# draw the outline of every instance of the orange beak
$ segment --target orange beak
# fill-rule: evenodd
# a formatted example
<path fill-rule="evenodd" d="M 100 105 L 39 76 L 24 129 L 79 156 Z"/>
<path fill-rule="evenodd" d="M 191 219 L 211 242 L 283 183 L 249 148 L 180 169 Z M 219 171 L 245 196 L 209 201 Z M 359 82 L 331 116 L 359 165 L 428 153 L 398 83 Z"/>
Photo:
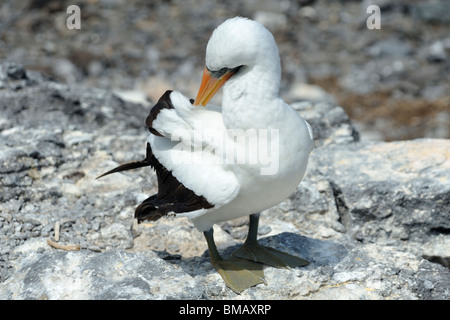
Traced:
<path fill-rule="evenodd" d="M 201 84 L 196 98 L 193 106 L 203 105 L 201 106 L 206 106 L 213 97 L 224 84 L 235 72 L 234 70 L 231 70 L 222 75 L 220 78 L 218 78 L 211 76 L 211 72 L 205 67 Z"/>

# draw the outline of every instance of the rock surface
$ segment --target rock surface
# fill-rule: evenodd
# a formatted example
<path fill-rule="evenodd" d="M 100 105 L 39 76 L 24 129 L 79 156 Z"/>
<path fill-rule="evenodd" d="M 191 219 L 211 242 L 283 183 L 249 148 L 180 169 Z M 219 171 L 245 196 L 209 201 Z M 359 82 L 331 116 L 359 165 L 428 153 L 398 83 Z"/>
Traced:
<path fill-rule="evenodd" d="M 238 295 L 225 287 L 219 275 L 211 266 L 208 257 L 196 257 L 188 259 L 162 259 L 152 251 L 131 253 L 118 250 L 96 253 L 85 250 L 74 252 L 46 252 L 45 244 L 41 244 L 44 252 L 38 253 L 33 252 L 23 259 L 15 275 L 0 286 L 0 299 L 181 299 L 381 299 L 439 299 L 448 298 L 448 289 L 450 285 L 450 270 L 394 248 L 374 245 L 356 245 L 344 244 L 338 241 L 308 238 L 289 232 L 270 237 L 266 237 L 260 242 L 304 257 L 312 262 L 308 267 L 293 270 L 270 268 L 265 268 L 267 284 L 253 287 Z"/>
<path fill-rule="evenodd" d="M 341 221 L 349 235 L 358 241 L 403 247 L 419 255 L 431 258 L 437 253 L 436 259 L 440 260 L 445 266 L 450 266 L 449 236 L 450 226 L 450 141 L 439 139 L 418 139 L 418 140 L 368 144 L 355 144 L 345 148 L 335 145 L 319 150 L 315 155 L 318 165 L 332 185 Z"/>
<path fill-rule="evenodd" d="M 300 102 L 292 104 L 312 125 L 317 140 L 306 176 L 292 196 L 277 206 L 262 213 L 259 234 L 262 243 L 304 257 L 312 262 L 307 267 L 290 270 L 264 268 L 268 284 L 250 288 L 238 296 L 226 288 L 209 261 L 203 236 L 185 219 L 163 219 L 153 223 L 136 224 L 132 217 L 136 204 L 155 191 L 156 181 L 153 171 L 144 169 L 109 176 L 96 180 L 98 175 L 120 163 L 144 157 L 146 132 L 144 121 L 151 103 L 142 105 L 105 90 L 58 83 L 16 64 L 0 63 L 0 188 L 0 299 L 450 299 L 449 240 L 449 159 L 450 141 L 443 139 L 423 139 L 399 142 L 359 142 L 358 134 L 343 109 L 329 102 Z M 215 226 L 219 249 L 229 255 L 243 240 L 247 231 L 247 219 L 242 218 Z"/>

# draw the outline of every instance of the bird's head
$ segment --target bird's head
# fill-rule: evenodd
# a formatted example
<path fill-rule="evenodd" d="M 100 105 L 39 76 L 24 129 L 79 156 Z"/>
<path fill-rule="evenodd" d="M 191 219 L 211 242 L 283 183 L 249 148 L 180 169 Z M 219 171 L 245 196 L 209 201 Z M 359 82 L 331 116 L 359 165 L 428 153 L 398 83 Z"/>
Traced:
<path fill-rule="evenodd" d="M 236 17 L 225 21 L 215 29 L 207 45 L 206 52 L 206 63 L 200 88 L 194 103 L 194 105 L 200 105 L 205 106 L 225 83 L 232 77 L 236 75 L 250 70 L 257 65 L 261 66 L 279 63 L 278 50 L 274 39 L 271 33 L 261 24 L 257 22 L 246 18 Z"/>

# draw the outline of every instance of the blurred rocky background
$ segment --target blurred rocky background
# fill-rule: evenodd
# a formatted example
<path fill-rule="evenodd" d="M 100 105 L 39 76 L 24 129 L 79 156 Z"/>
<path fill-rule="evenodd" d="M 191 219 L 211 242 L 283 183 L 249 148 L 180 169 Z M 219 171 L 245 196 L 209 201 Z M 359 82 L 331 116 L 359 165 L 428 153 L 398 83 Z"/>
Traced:
<path fill-rule="evenodd" d="M 204 49 L 212 30 L 226 18 L 241 15 L 263 22 L 273 33 L 279 46 L 283 69 L 282 95 L 290 103 L 300 98 L 315 99 L 333 99 L 349 114 L 364 138 L 390 141 L 427 137 L 450 138 L 450 3 L 445 0 L 376 0 L 354 1 L 312 0 L 187 1 L 167 0 L 144 1 L 94 0 L 72 1 L 46 0 L 2 0 L 0 7 L 0 60 L 21 63 L 27 69 L 41 71 L 61 81 L 125 92 L 138 91 L 154 100 L 162 94 L 167 87 L 173 87 L 191 96 L 195 96 L 204 63 Z M 67 7 L 76 3 L 81 9 L 81 30 L 70 30 L 66 27 Z M 370 15 L 366 10 L 373 3 L 381 8 L 381 29 L 367 29 L 366 22 Z M 135 92 L 134 98 L 139 99 L 139 94 Z"/>
<path fill-rule="evenodd" d="M 262 299 L 450 299 L 450 166 L 450 15 L 450 4 L 447 0 L 347 1 L 318 0 L 250 1 L 147 1 L 93 0 L 77 1 L 27 0 L 22 1 L 2 0 L 0 10 L 0 299 L 216 299 L 227 298 Z M 226 288 L 210 264 L 204 238 L 186 219 L 165 220 L 137 225 L 133 218 L 134 207 L 156 190 L 156 176 L 148 169 L 112 175 L 96 181 L 95 177 L 123 162 L 144 158 L 146 131 L 144 121 L 152 104 L 168 89 L 176 89 L 193 98 L 201 81 L 206 43 L 213 29 L 224 20 L 239 14 L 261 21 L 273 33 L 279 46 L 283 70 L 281 94 L 312 126 L 316 142 L 305 178 L 289 199 L 262 213 L 259 233 L 263 243 L 300 255 L 312 262 L 308 267 L 291 270 L 265 269 L 269 285 L 252 288 L 238 296 Z M 242 242 L 248 229 L 245 218 L 216 225 L 218 248 L 229 253 Z M 81 8 L 81 30 L 68 30 L 66 7 L 74 4 Z M 373 3 L 381 8 L 381 29 L 368 29 L 366 8 Z"/>

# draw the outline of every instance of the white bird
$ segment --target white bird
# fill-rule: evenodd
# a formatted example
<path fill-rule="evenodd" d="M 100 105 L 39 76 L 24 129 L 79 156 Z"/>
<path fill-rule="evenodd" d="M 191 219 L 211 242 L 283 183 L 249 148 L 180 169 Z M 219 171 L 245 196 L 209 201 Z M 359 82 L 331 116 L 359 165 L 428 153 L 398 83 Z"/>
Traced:
<path fill-rule="evenodd" d="M 214 30 L 206 49 L 206 64 L 201 85 L 194 103 L 178 92 L 167 91 L 151 110 L 146 122 L 151 133 L 147 140 L 147 155 L 145 160 L 124 164 L 103 175 L 150 165 L 155 169 L 158 179 L 158 193 L 150 197 L 137 207 L 135 215 L 139 222 L 146 220 L 156 220 L 161 217 L 171 215 L 188 217 L 199 231 L 203 232 L 207 241 L 212 264 L 218 270 L 228 287 L 238 293 L 249 287 L 265 282 L 262 263 L 278 267 L 293 267 L 309 264 L 306 260 L 257 244 L 257 231 L 260 212 L 285 200 L 297 187 L 304 175 L 313 145 L 312 129 L 303 118 L 279 97 L 281 70 L 278 48 L 272 35 L 261 23 L 237 16 L 226 21 Z M 216 223 L 240 217 L 250 215 L 249 233 L 244 245 L 234 253 L 235 258 L 227 261 L 221 257 L 215 246 L 212 227 Z M 223 85 L 223 96 L 221 108 L 207 104 Z"/>

